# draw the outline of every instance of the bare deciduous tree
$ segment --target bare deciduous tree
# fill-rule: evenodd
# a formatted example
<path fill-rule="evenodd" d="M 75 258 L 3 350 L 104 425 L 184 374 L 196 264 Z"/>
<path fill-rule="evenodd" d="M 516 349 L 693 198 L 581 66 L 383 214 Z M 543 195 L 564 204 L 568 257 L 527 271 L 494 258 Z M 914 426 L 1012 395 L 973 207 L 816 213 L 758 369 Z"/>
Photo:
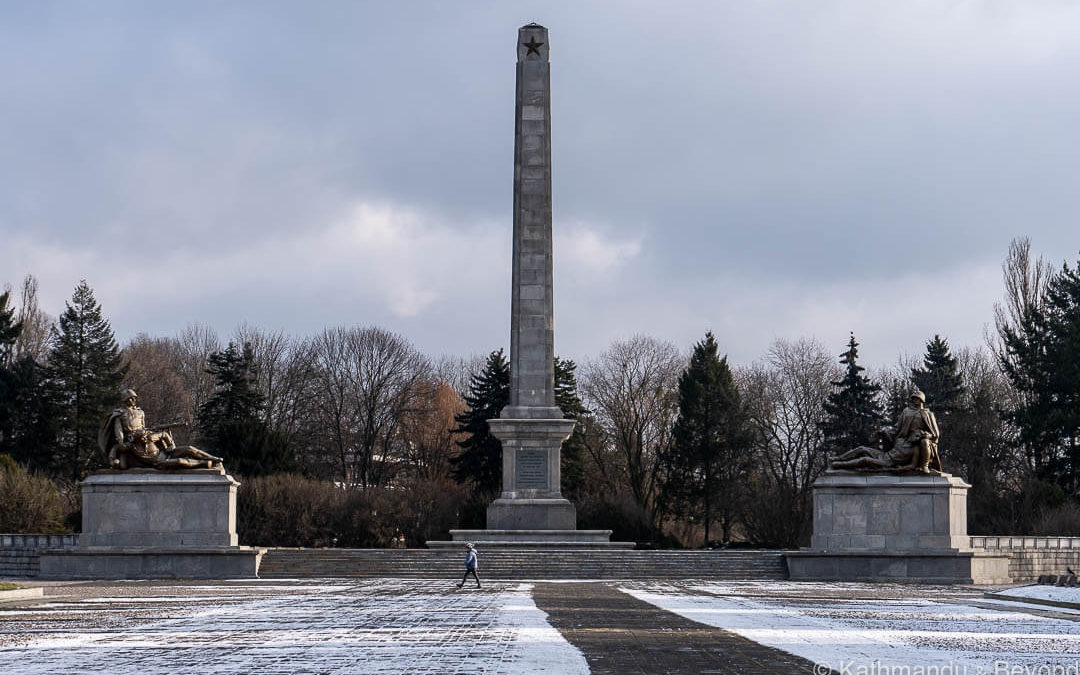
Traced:
<path fill-rule="evenodd" d="M 239 344 L 248 344 L 252 347 L 258 390 L 267 397 L 263 413 L 264 420 L 270 428 L 283 435 L 291 442 L 298 441 L 303 421 L 312 414 L 311 383 L 314 371 L 313 358 L 310 345 L 301 340 L 297 340 L 280 331 L 265 331 L 242 323 L 234 332 L 234 340 Z"/>
<path fill-rule="evenodd" d="M 140 398 L 140 406 L 146 410 L 151 425 L 192 420 L 194 413 L 190 392 L 184 380 L 176 370 L 177 356 L 177 342 L 168 338 L 152 338 L 144 333 L 139 333 L 123 347 L 122 354 L 128 369 L 124 384 L 135 390 Z M 179 428 L 171 432 L 181 444 L 190 440 L 191 428 Z"/>
<path fill-rule="evenodd" d="M 884 423 L 891 423 L 898 419 L 900 413 L 906 407 L 908 399 L 914 387 L 911 377 L 912 370 L 922 365 L 918 357 L 908 354 L 901 354 L 892 366 L 874 369 L 871 376 L 872 381 L 880 385 L 881 389 L 881 400 L 884 410 Z"/>
<path fill-rule="evenodd" d="M 26 275 L 22 285 L 19 310 L 16 319 L 23 327 L 13 346 L 12 354 L 15 359 L 29 358 L 42 365 L 48 356 L 50 331 L 54 323 L 54 319 L 38 307 L 38 281 L 33 275 Z"/>
<path fill-rule="evenodd" d="M 841 369 L 826 348 L 815 339 L 800 339 L 795 341 L 778 340 L 774 342 L 764 360 L 739 372 L 739 382 L 756 431 L 754 503 L 746 518 L 747 534 L 758 543 L 787 546 L 797 545 L 805 536 L 811 516 L 811 485 L 824 469 L 827 460 L 823 450 L 824 436 L 818 424 L 823 415 L 823 407 L 832 389 L 831 383 L 842 378 Z"/>
<path fill-rule="evenodd" d="M 191 323 L 176 337 L 175 366 L 176 372 L 182 380 L 187 391 L 193 416 L 213 393 L 215 385 L 214 378 L 207 370 L 208 359 L 211 354 L 222 351 L 222 346 L 217 334 L 212 328 L 202 324 Z"/>
<path fill-rule="evenodd" d="M 345 483 L 364 486 L 385 484 L 392 478 L 395 467 L 403 458 L 399 425 L 422 405 L 419 382 L 430 370 L 430 362 L 400 335 L 373 328 L 328 329 L 313 341 L 313 351 L 317 389 L 317 404 L 326 439 L 334 454 L 339 474 Z"/>
<path fill-rule="evenodd" d="M 407 472 L 416 479 L 433 481 L 450 476 L 450 460 L 459 450 L 456 441 L 459 435 L 453 431 L 457 426 L 454 417 L 464 411 L 466 407 L 464 400 L 450 384 L 440 379 L 423 378 L 417 382 L 417 406 L 401 420 L 400 431 L 403 441 L 403 450 Z"/>
<path fill-rule="evenodd" d="M 599 465 L 615 466 L 622 471 L 626 486 L 641 509 L 652 509 L 656 491 L 658 454 L 666 449 L 671 440 L 672 426 L 678 412 L 677 382 L 687 360 L 673 344 L 639 335 L 628 340 L 615 342 L 595 360 L 587 361 L 581 369 L 580 381 L 585 407 L 592 411 L 593 430 L 600 438 L 585 445 L 591 461 Z"/>
<path fill-rule="evenodd" d="M 1002 268 L 1005 296 L 1004 303 L 995 303 L 994 308 L 996 335 L 986 337 L 988 345 L 999 359 L 1006 360 L 1010 358 L 1004 346 L 1004 333 L 1009 330 L 1022 335 L 1025 331 L 1025 325 L 1044 304 L 1048 284 L 1054 273 L 1054 267 L 1041 256 L 1033 261 L 1031 255 L 1031 243 L 1028 236 L 1012 240 Z"/>
<path fill-rule="evenodd" d="M 964 384 L 963 397 L 956 413 L 951 416 L 948 425 L 942 425 L 941 456 L 945 470 L 958 474 L 973 485 L 969 498 L 969 528 L 973 534 L 989 534 L 1000 531 L 1024 531 L 1023 515 L 1013 513 L 1017 500 L 1013 497 L 1022 491 L 1024 482 L 1033 475 L 1034 467 L 1026 462 L 1025 454 L 1016 442 L 1016 431 L 1002 417 L 1001 412 L 1010 406 L 1017 395 L 995 358 L 987 349 L 962 348 L 957 351 L 958 369 Z"/>
<path fill-rule="evenodd" d="M 475 354 L 467 358 L 448 356 L 444 355 L 436 360 L 433 367 L 433 371 L 436 377 L 449 384 L 461 397 L 468 393 L 473 374 L 483 371 L 488 356 Z"/>

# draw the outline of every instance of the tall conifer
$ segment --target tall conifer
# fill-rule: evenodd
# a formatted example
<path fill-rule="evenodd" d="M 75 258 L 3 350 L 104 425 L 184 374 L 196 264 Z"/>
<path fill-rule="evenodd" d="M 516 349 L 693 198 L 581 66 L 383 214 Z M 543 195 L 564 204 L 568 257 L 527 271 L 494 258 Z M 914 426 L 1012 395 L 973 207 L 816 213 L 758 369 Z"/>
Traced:
<path fill-rule="evenodd" d="M 819 424 L 824 434 L 824 444 L 826 451 L 841 452 L 863 445 L 870 445 L 883 417 L 881 404 L 879 398 L 880 387 L 862 373 L 866 370 L 858 364 L 858 345 L 852 332 L 846 351 L 840 357 L 840 361 L 845 367 L 845 375 L 841 380 L 832 382 L 834 389 L 824 405 L 825 419 Z"/>
<path fill-rule="evenodd" d="M 487 421 L 498 417 L 504 407 L 509 403 L 510 391 L 510 369 L 503 350 L 499 349 L 490 353 L 482 371 L 472 375 L 469 391 L 464 397 L 468 410 L 454 417 L 459 426 L 453 432 L 465 434 L 465 438 L 457 443 L 463 449 L 452 461 L 452 472 L 455 479 L 461 483 L 472 481 L 479 495 L 492 495 L 500 489 L 502 476 L 501 443 L 491 432 Z"/>
<path fill-rule="evenodd" d="M 1056 482 L 1068 493 L 1075 493 L 1080 487 L 1080 359 L 1076 358 L 1080 351 L 1080 266 L 1073 268 L 1067 264 L 1049 280 L 1044 305 L 1030 312 L 1019 329 L 1005 328 L 1003 335 L 1006 351 L 999 361 L 1020 396 L 1016 407 L 1006 415 L 1018 428 L 1020 441 L 1031 451 L 1034 466 L 1040 478 Z"/>
<path fill-rule="evenodd" d="M 927 342 L 927 351 L 924 357 L 924 364 L 922 368 L 913 368 L 911 374 L 912 383 L 925 394 L 927 407 L 931 408 L 939 419 L 948 418 L 961 407 L 964 390 L 963 382 L 958 370 L 958 359 L 951 354 L 947 340 L 935 335 L 933 339 Z"/>
<path fill-rule="evenodd" d="M 0 368 L 10 365 L 12 361 L 13 349 L 15 343 L 22 331 L 22 323 L 16 320 L 14 307 L 9 307 L 10 291 L 4 291 L 0 296 Z"/>
<path fill-rule="evenodd" d="M 59 326 L 51 329 L 51 347 L 48 363 L 51 391 L 55 393 L 59 410 L 59 437 L 55 467 L 61 475 L 77 480 L 98 462 L 97 436 L 100 425 L 108 411 L 118 405 L 120 389 L 126 369 L 123 365 L 114 334 L 87 282 L 83 280 L 79 284 L 59 321 Z"/>
<path fill-rule="evenodd" d="M 566 419 L 573 419 L 577 422 L 571 435 L 563 443 L 561 449 L 561 488 L 566 495 L 572 497 L 578 496 L 584 487 L 585 417 L 588 413 L 579 396 L 576 377 L 576 363 L 572 360 L 560 358 L 556 356 L 554 360 L 555 401 Z"/>
<path fill-rule="evenodd" d="M 294 456 L 286 437 L 268 427 L 262 416 L 267 396 L 259 389 L 253 348 L 250 343 L 238 344 L 231 342 L 224 351 L 212 353 L 208 358 L 207 372 L 215 378 L 215 391 L 199 410 L 200 435 L 222 457 L 231 471 L 244 476 L 256 476 L 292 471 L 295 467 Z"/>
<path fill-rule="evenodd" d="M 740 516 L 747 478 L 752 466 L 749 449 L 752 439 L 745 411 L 726 358 L 718 357 L 718 345 L 710 331 L 702 341 L 696 344 L 688 366 L 679 379 L 679 413 L 673 429 L 673 442 L 666 457 L 662 458 L 664 476 L 661 493 L 664 504 L 676 515 L 697 517 L 703 524 L 706 544 L 711 540 L 711 522 L 720 521 L 723 541 L 729 541 L 733 525 Z"/>

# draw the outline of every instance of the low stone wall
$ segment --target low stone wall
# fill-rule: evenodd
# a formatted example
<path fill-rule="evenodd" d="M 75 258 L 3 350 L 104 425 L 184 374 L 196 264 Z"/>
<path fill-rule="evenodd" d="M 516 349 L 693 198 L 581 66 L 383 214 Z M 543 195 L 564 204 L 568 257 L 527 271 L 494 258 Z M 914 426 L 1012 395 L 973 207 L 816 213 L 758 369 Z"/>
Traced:
<path fill-rule="evenodd" d="M 1009 556 L 1009 575 L 1014 583 L 1036 582 L 1040 575 L 1061 575 L 1066 573 L 1066 567 L 1080 571 L 1080 537 L 1027 537 L 1005 536 L 971 536 L 970 546 L 977 551 L 1003 554 Z M 80 535 L 0 534 L 0 578 L 17 577 L 37 577 L 39 570 L 39 552 L 44 549 L 63 549 L 76 547 Z M 273 560 L 277 551 L 272 550 L 268 560 Z M 394 558 L 394 553 L 387 551 L 383 555 Z M 772 577 L 775 573 L 771 570 L 766 576 Z M 393 575 L 392 570 L 387 570 L 387 574 Z M 401 560 L 396 563 L 400 568 Z"/>
<path fill-rule="evenodd" d="M 1036 582 L 1040 575 L 1061 575 L 1066 573 L 1066 566 L 1075 570 L 1080 569 L 1080 537 L 1028 537 L 1006 536 L 972 536 L 971 547 L 977 550 L 1007 554 L 1009 558 L 1009 575 L 1014 583 Z"/>
<path fill-rule="evenodd" d="M 73 548 L 78 542 L 79 535 L 11 534 L 0 534 L 0 577 L 37 577 L 39 572 L 39 552 L 44 549 Z"/>

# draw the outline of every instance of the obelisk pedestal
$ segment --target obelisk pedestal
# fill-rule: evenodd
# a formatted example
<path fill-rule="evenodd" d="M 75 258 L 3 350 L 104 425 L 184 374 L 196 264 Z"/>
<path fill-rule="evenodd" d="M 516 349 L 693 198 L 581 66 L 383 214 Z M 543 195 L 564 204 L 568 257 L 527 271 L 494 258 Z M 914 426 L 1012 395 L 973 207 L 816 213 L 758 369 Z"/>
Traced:
<path fill-rule="evenodd" d="M 550 86 L 548 33 L 542 25 L 530 24 L 519 29 L 517 49 L 514 179 L 513 248 L 511 316 L 510 401 L 498 418 L 488 421 L 492 432 L 502 443 L 503 478 L 501 495 L 487 509 L 487 530 L 451 530 L 454 541 L 468 540 L 513 545 L 609 545 L 610 530 L 576 531 L 576 508 L 561 495 L 560 449 L 576 423 L 564 418 L 554 398 L 554 364 Z"/>
<path fill-rule="evenodd" d="M 491 431 L 502 443 L 503 477 L 503 490 L 501 496 L 489 505 L 487 512 L 487 526 L 489 530 L 576 530 L 576 509 L 561 493 L 561 444 L 572 432 L 575 421 L 562 419 L 507 419 L 489 420 Z"/>

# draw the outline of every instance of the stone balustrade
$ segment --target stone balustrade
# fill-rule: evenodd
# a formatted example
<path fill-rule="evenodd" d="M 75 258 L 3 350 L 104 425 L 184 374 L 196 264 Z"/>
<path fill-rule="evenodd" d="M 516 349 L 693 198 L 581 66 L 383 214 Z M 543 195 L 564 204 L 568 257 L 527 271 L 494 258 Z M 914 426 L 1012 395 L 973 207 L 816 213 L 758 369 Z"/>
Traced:
<path fill-rule="evenodd" d="M 1041 575 L 1061 575 L 1066 573 L 1067 568 L 1080 569 L 1080 537 L 985 536 L 971 536 L 971 545 L 972 549 L 1006 553 L 1009 558 L 1009 575 L 1014 583 L 1036 582 Z"/>
<path fill-rule="evenodd" d="M 37 577 L 39 570 L 39 551 L 46 549 L 65 549 L 77 546 L 79 534 L 0 534 L 0 577 Z"/>
<path fill-rule="evenodd" d="M 971 548 L 1000 549 L 1027 549 L 1080 550 L 1080 537 L 1051 537 L 1009 536 L 971 536 Z"/>

